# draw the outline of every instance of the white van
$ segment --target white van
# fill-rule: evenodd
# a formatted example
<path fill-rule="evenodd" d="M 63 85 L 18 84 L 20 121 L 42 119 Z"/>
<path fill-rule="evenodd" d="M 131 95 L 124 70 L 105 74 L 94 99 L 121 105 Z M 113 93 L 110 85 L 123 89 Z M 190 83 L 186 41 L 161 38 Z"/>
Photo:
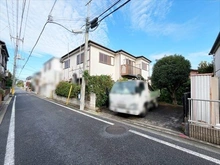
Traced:
<path fill-rule="evenodd" d="M 150 108 L 159 106 L 158 105 L 157 99 L 160 95 L 160 91 L 159 90 L 155 91 L 150 90 L 150 86 L 145 82 L 141 80 L 134 80 L 130 81 L 116 82 L 113 86 L 109 94 L 109 109 L 112 111 L 116 112 L 129 114 L 134 115 L 140 115 L 144 117 L 147 113 Z"/>

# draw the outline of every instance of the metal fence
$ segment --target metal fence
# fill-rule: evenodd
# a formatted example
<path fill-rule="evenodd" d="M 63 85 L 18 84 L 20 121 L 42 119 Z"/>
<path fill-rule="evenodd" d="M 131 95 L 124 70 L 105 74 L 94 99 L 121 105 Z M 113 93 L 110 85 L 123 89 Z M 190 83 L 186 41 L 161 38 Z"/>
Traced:
<path fill-rule="evenodd" d="M 220 127 L 220 100 L 214 100 L 196 99 L 188 98 L 189 102 L 189 122 L 198 123 L 202 125 L 209 125 L 216 127 L 216 126 Z"/>

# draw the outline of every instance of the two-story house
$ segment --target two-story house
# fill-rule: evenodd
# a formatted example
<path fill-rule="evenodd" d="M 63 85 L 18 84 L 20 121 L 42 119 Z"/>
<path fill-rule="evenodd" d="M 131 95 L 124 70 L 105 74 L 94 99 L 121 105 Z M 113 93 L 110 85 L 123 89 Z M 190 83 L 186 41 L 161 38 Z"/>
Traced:
<path fill-rule="evenodd" d="M 40 81 L 38 83 L 39 87 L 38 91 L 40 95 L 50 98 L 52 96 L 52 92 L 56 89 L 57 84 L 61 81 L 61 72 L 62 66 L 61 68 L 60 58 L 52 57 L 54 58 L 52 58 L 46 62 L 44 64 L 40 74 Z M 38 77 L 39 79 L 39 76 Z"/>
<path fill-rule="evenodd" d="M 5 78 L 7 75 L 7 63 L 9 56 L 5 42 L 4 42 L 0 40 L 0 86 L 1 88 L 5 88 Z"/>
<path fill-rule="evenodd" d="M 121 77 L 132 78 L 136 78 L 141 76 L 145 79 L 148 80 L 150 74 L 149 65 L 151 61 L 142 55 L 137 57 L 123 50 L 115 51 L 101 45 L 92 41 L 88 41 L 88 53 L 86 66 L 86 70 L 88 70 L 90 75 L 110 75 L 114 81 L 118 81 Z M 81 83 L 81 80 L 83 71 L 84 49 L 84 44 L 83 44 L 65 55 L 61 58 L 61 62 L 63 66 L 63 70 L 62 79 L 66 81 L 71 81 Z"/>

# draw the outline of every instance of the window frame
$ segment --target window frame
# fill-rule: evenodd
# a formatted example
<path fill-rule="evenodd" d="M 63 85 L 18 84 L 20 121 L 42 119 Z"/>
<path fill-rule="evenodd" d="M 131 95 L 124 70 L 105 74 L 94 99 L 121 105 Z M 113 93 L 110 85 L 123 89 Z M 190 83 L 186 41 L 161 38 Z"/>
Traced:
<path fill-rule="evenodd" d="M 77 65 L 79 65 L 83 63 L 84 61 L 84 53 L 80 53 L 82 54 L 78 54 L 77 57 Z"/>
<path fill-rule="evenodd" d="M 99 52 L 99 63 L 105 64 L 108 65 L 114 66 L 114 57 L 111 56 L 103 53 L 101 52 Z"/>
<path fill-rule="evenodd" d="M 142 70 L 148 71 L 148 64 L 143 62 L 142 63 Z"/>
<path fill-rule="evenodd" d="M 70 59 L 68 59 L 64 61 L 64 69 L 66 69 L 70 68 Z"/>

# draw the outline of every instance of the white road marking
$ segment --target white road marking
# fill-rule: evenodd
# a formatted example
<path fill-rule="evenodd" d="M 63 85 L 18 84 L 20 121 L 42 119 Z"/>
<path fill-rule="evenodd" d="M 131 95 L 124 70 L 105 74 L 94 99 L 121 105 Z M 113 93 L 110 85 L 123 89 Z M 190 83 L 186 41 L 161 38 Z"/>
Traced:
<path fill-rule="evenodd" d="M 105 120 L 103 120 L 99 118 L 92 116 L 83 112 L 78 111 L 68 107 L 54 102 L 47 100 L 45 101 L 47 101 L 57 105 L 68 109 L 75 112 L 86 116 L 94 119 L 108 124 L 110 125 L 114 125 L 114 123 L 109 122 Z"/>
<path fill-rule="evenodd" d="M 15 108 L 16 96 L 14 96 L 14 99 L 12 109 L 10 121 L 8 136 L 7 140 L 6 149 L 5 157 L 4 161 L 4 165 L 14 165 L 14 160 L 15 150 L 14 146 L 15 148 Z"/>
<path fill-rule="evenodd" d="M 138 132 L 134 130 L 129 130 L 129 132 L 130 132 L 143 137 L 154 141 L 168 146 L 176 149 L 187 153 L 193 155 L 207 160 L 213 162 L 217 164 L 220 164 L 220 160 L 206 155 L 202 154 L 199 153 L 188 149 L 182 147 L 168 142 L 155 138 L 151 136 L 149 136 L 145 134 Z"/>

